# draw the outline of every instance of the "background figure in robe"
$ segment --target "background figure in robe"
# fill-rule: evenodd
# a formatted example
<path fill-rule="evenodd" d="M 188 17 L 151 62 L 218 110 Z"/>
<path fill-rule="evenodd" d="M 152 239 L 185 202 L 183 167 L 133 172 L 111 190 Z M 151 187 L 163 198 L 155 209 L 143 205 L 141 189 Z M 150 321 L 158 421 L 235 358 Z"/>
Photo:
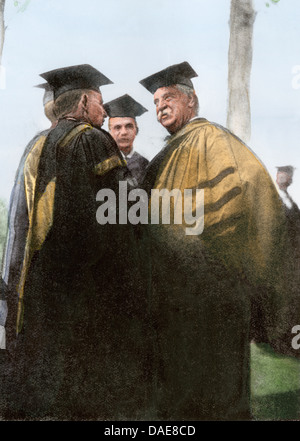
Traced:
<path fill-rule="evenodd" d="M 290 195 L 288 191 L 288 187 L 293 183 L 294 166 L 281 166 L 277 168 L 276 182 L 278 186 L 278 190 L 283 204 L 288 221 L 289 229 L 292 241 L 295 245 L 300 239 L 300 212 L 299 208 Z"/>
<path fill-rule="evenodd" d="M 291 250 L 290 269 L 286 274 L 287 282 L 288 286 L 296 292 L 299 288 L 300 262 L 300 211 L 298 206 L 289 193 L 288 189 L 293 182 L 293 178 L 295 167 L 290 165 L 286 166 L 277 166 L 276 182 L 278 190 L 284 209 L 286 216 Z M 293 314 L 293 311 L 297 311 L 297 307 L 292 300 L 289 306 L 290 314 Z M 280 350 L 281 343 L 277 341 L 276 345 Z M 291 281 L 293 281 L 294 286 L 291 286 Z"/>
<path fill-rule="evenodd" d="M 8 214 L 8 229 L 5 248 L 3 255 L 1 277 L 0 308 L 0 339 L 1 361 L 3 363 L 8 361 L 8 354 L 5 350 L 7 337 L 12 343 L 14 339 L 8 332 L 8 336 L 5 327 L 7 315 L 7 299 L 10 298 L 10 314 L 16 317 L 17 309 L 17 290 L 20 277 L 25 250 L 26 238 L 29 226 L 29 216 L 27 203 L 26 184 L 28 177 L 27 172 L 33 168 L 32 165 L 38 162 L 44 140 L 51 129 L 55 127 L 57 121 L 53 112 L 54 100 L 53 93 L 48 83 L 45 83 L 35 86 L 44 89 L 43 101 L 44 113 L 51 123 L 51 127 L 36 134 L 34 138 L 27 145 L 21 158 L 19 166 L 16 173 L 14 184 L 10 199 Z M 8 369 L 8 365 L 6 370 L 3 365 L 1 370 L 0 389 L 4 383 L 4 379 L 9 377 Z M 0 393 L 2 400 L 2 407 L 4 406 L 3 401 L 4 393 Z"/>
<path fill-rule="evenodd" d="M 139 185 L 142 181 L 145 173 L 145 170 L 149 162 L 146 158 L 134 150 L 133 144 L 137 134 L 138 134 L 138 128 L 136 118 L 147 111 L 142 105 L 137 102 L 129 95 L 126 94 L 103 105 L 109 117 L 109 129 L 110 133 L 115 140 L 124 158 L 126 159 L 127 165 L 133 176 Z"/>
<path fill-rule="evenodd" d="M 291 295 L 282 276 L 288 261 L 290 248 L 287 239 L 286 222 L 283 209 L 275 187 L 267 171 L 255 155 L 244 143 L 228 130 L 203 118 L 198 117 L 198 100 L 191 79 L 198 75 L 186 61 L 169 67 L 140 81 L 153 95 L 158 120 L 170 133 L 165 146 L 149 164 L 143 185 L 151 198 L 153 189 L 174 191 L 169 205 L 161 202 L 158 226 L 149 222 L 152 262 L 152 313 L 156 334 L 155 358 L 157 382 L 153 391 L 158 420 L 242 420 L 251 418 L 250 399 L 250 344 L 256 319 L 256 310 L 261 311 L 261 325 L 264 329 L 266 341 L 271 344 L 278 340 L 298 322 L 288 315 L 286 307 Z M 289 351 L 291 346 L 291 337 L 282 340 L 283 349 Z M 186 218 L 185 204 L 192 209 L 193 219 Z M 201 199 L 197 201 L 196 190 L 204 192 L 204 207 Z M 162 221 L 167 210 L 171 213 L 169 225 Z M 185 190 L 192 192 L 185 198 Z M 192 225 L 194 232 L 186 231 Z M 295 350 L 292 355 L 299 356 Z"/>
<path fill-rule="evenodd" d="M 1 272 L 2 276 L 1 283 L 2 287 L 1 292 L 2 293 L 1 308 L 3 312 L 0 316 L 7 318 L 4 312 L 7 308 L 5 297 L 9 297 L 17 298 L 17 287 L 21 272 L 22 263 L 24 257 L 26 237 L 28 232 L 29 223 L 26 197 L 26 188 L 27 170 L 32 169 L 32 162 L 36 163 L 39 159 L 41 151 L 40 147 L 50 130 L 56 126 L 57 120 L 53 112 L 54 102 L 54 98 L 53 93 L 48 83 L 44 83 L 34 87 L 42 88 L 44 90 L 43 101 L 44 113 L 51 123 L 51 127 L 36 134 L 26 147 L 17 170 L 13 189 L 11 193 L 8 216 L 8 231 Z M 2 348 L 5 349 L 5 342 L 3 341 Z M 4 328 L 5 319 L 1 324 Z"/>
<path fill-rule="evenodd" d="M 35 87 L 39 88 L 44 89 L 43 102 L 44 111 L 45 115 L 51 123 L 51 127 L 49 128 L 54 128 L 57 124 L 57 118 L 54 113 L 54 94 L 52 89 L 49 84 L 46 82 L 35 86 Z"/>
<path fill-rule="evenodd" d="M 99 189 L 109 189 L 118 194 L 119 181 L 126 181 L 130 190 L 132 178 L 113 138 L 101 127 L 106 116 L 99 87 L 112 82 L 92 66 L 84 64 L 54 70 L 40 75 L 50 84 L 54 94 L 54 112 L 58 120 L 56 127 L 48 133 L 41 152 L 36 170 L 28 170 L 28 180 L 26 189 L 29 224 L 21 273 L 17 291 L 17 312 L 13 306 L 16 298 L 8 296 L 8 317 L 6 326 L 10 330 L 7 350 L 10 356 L 12 369 L 7 378 L 7 407 L 4 419 L 63 419 L 70 420 L 139 418 L 145 403 L 144 341 L 143 336 L 144 317 L 137 313 L 144 304 L 137 287 L 127 286 L 119 259 L 126 255 L 126 264 L 130 268 L 133 251 L 126 253 L 126 249 L 135 250 L 133 234 L 130 225 L 102 225 L 97 222 L 96 213 L 102 202 L 96 200 Z"/>
<path fill-rule="evenodd" d="M 288 188 L 293 182 L 293 176 L 295 168 L 289 165 L 290 166 L 281 166 L 277 167 L 276 182 L 278 186 L 279 194 L 285 206 L 290 213 L 294 213 L 299 216 L 300 212 L 299 208 L 292 198 L 288 192 Z"/>

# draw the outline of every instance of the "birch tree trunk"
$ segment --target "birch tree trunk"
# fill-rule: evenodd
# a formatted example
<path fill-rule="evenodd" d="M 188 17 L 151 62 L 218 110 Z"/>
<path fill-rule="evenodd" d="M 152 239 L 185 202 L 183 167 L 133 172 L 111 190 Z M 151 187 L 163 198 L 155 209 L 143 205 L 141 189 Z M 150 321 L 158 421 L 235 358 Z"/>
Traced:
<path fill-rule="evenodd" d="M 0 0 L 0 65 L 1 67 L 2 56 L 4 43 L 5 31 L 4 14 L 5 0 Z"/>
<path fill-rule="evenodd" d="M 250 98 L 250 79 L 252 63 L 252 41 L 253 29 L 256 13 L 253 8 L 253 0 L 231 0 L 230 23 L 230 37 L 228 57 L 228 96 L 227 127 L 245 142 L 249 142 L 251 135 L 251 121 Z"/>

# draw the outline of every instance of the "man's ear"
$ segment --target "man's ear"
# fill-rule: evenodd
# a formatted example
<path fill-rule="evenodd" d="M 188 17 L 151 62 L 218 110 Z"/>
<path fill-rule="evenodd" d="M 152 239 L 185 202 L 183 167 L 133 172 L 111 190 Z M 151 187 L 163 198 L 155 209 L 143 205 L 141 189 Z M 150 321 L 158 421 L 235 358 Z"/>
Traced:
<path fill-rule="evenodd" d="M 135 121 L 136 135 L 137 136 L 139 132 L 139 130 L 136 120 Z"/>
<path fill-rule="evenodd" d="M 80 100 L 80 104 L 83 108 L 85 110 L 87 109 L 88 101 L 88 96 L 87 94 L 83 94 Z"/>
<path fill-rule="evenodd" d="M 196 102 L 196 98 L 195 91 L 192 91 L 194 92 L 190 95 L 189 96 L 188 107 L 193 108 L 194 108 Z"/>

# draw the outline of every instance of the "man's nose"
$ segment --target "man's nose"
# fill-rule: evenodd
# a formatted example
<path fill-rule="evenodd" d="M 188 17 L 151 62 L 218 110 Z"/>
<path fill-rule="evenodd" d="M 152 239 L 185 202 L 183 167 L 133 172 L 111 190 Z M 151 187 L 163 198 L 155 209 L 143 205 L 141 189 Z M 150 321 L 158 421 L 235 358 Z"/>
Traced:
<path fill-rule="evenodd" d="M 127 129 L 124 127 L 123 126 L 120 130 L 120 131 L 121 136 L 123 134 L 127 134 Z"/>
<path fill-rule="evenodd" d="M 166 108 L 166 104 L 165 100 L 161 99 L 157 104 L 157 112 L 164 110 Z"/>

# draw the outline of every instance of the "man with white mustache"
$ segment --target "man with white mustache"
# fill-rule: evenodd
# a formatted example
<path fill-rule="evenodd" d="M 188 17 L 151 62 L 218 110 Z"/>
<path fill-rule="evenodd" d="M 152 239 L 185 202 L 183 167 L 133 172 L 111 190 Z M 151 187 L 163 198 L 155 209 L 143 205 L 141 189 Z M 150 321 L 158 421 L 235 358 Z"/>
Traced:
<path fill-rule="evenodd" d="M 154 346 L 155 384 L 154 397 L 156 418 L 166 420 L 251 420 L 250 393 L 250 341 L 257 338 L 294 356 L 300 356 L 291 347 L 291 329 L 299 322 L 299 306 L 294 308 L 294 317 L 286 315 L 286 306 L 295 295 L 283 278 L 288 266 L 290 245 L 287 241 L 284 211 L 275 187 L 266 169 L 248 147 L 237 137 L 226 129 L 197 116 L 198 100 L 191 79 L 198 75 L 186 61 L 166 68 L 139 82 L 153 94 L 158 120 L 170 133 L 165 146 L 149 164 L 143 185 L 150 195 L 152 189 L 204 190 L 204 230 L 201 235 L 185 236 L 185 224 L 169 224 L 149 225 L 152 255 L 151 266 L 151 302 L 156 341 Z"/>

